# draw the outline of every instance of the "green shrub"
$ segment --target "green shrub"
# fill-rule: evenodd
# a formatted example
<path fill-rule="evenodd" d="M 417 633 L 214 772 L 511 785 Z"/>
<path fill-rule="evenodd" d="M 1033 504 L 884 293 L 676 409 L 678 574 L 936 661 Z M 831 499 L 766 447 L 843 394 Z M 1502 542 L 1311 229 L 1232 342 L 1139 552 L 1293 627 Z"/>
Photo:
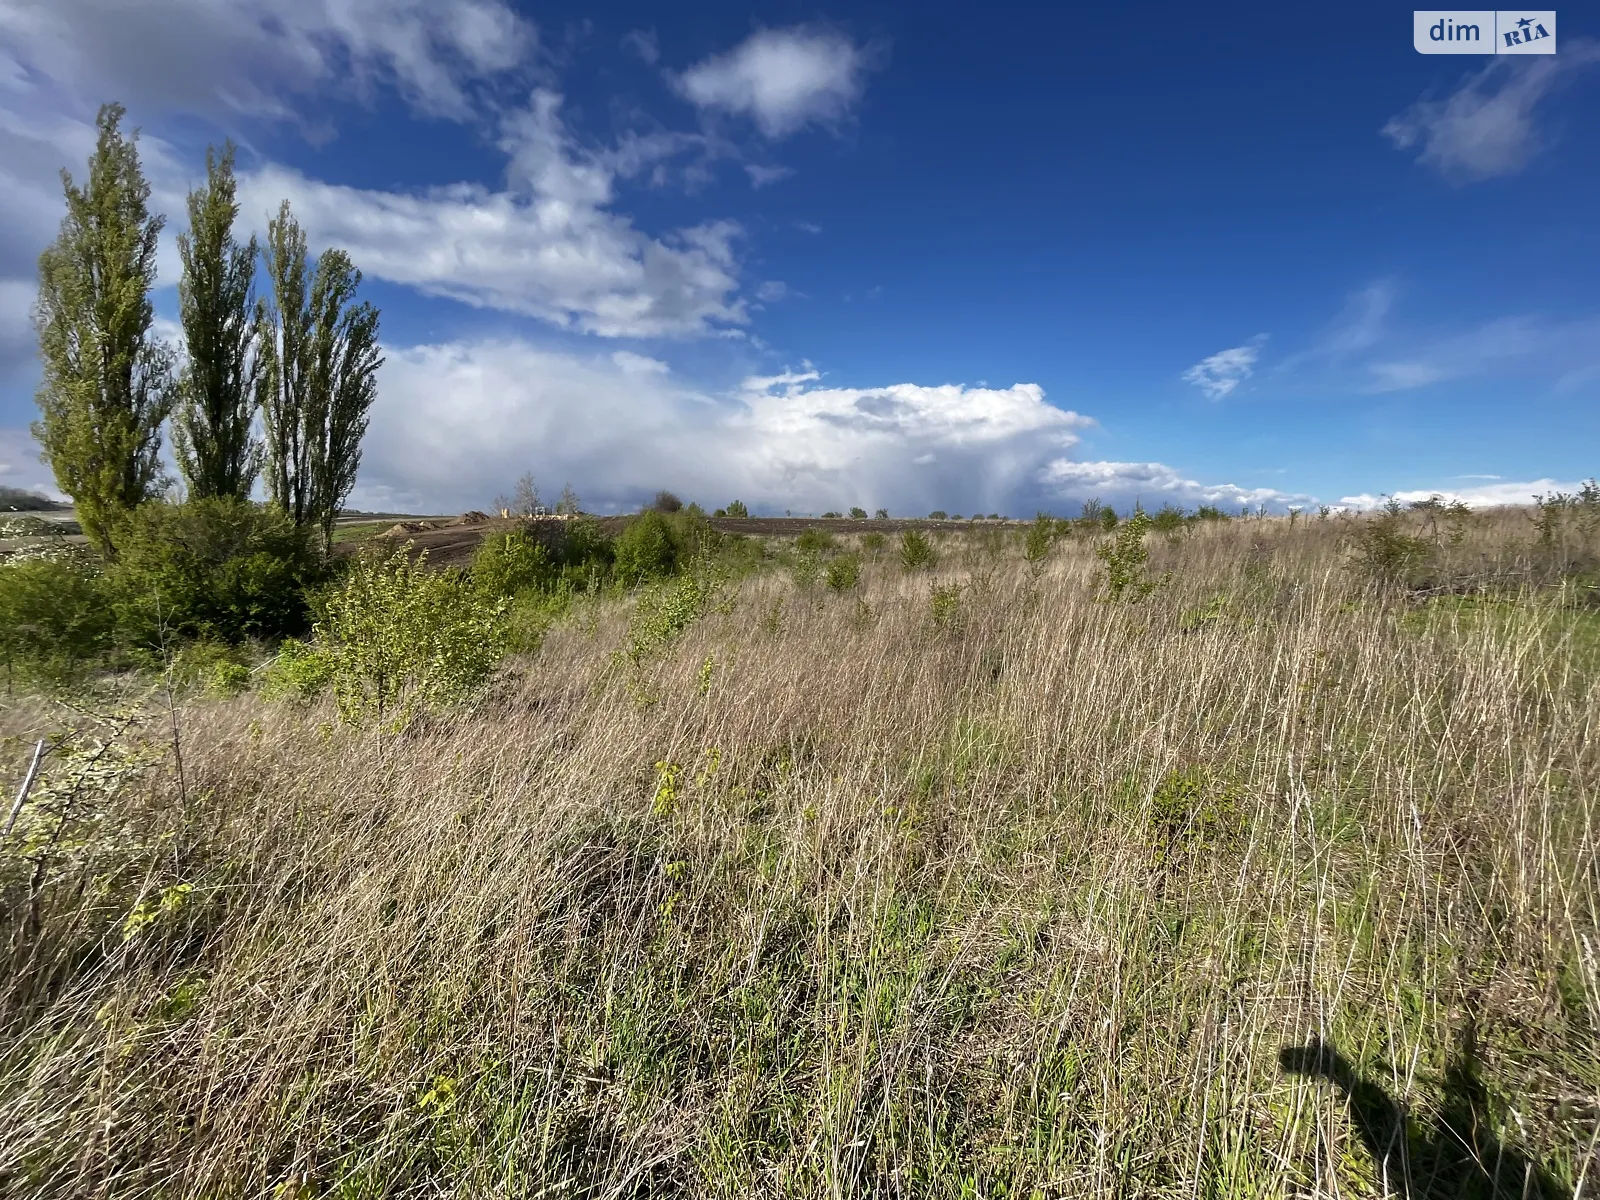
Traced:
<path fill-rule="evenodd" d="M 883 551 L 887 544 L 887 539 L 884 534 L 874 531 L 863 536 L 862 545 L 865 550 L 875 556 Z"/>
<path fill-rule="evenodd" d="M 656 510 L 648 510 L 629 522 L 616 539 L 614 545 L 614 570 L 617 580 L 626 586 L 633 586 L 645 581 L 670 575 L 674 569 L 677 554 L 671 526 L 666 516 Z"/>
<path fill-rule="evenodd" d="M 826 572 L 826 582 L 828 587 L 837 594 L 856 588 L 860 581 L 860 560 L 855 554 L 846 554 L 836 558 L 829 563 Z"/>
<path fill-rule="evenodd" d="M 888 509 L 879 507 L 874 514 L 874 519 L 883 520 L 887 520 L 889 517 Z"/>
<path fill-rule="evenodd" d="M 147 651 L 169 644 L 175 638 L 197 638 L 234 643 L 250 637 L 273 640 L 305 630 L 309 614 L 304 592 L 325 578 L 325 570 L 306 532 L 276 509 L 230 498 L 209 498 L 178 504 L 154 502 L 140 506 L 128 516 L 116 534 L 117 560 L 106 572 L 105 584 L 123 643 Z"/>
<path fill-rule="evenodd" d="M 933 510 L 928 517 L 929 520 L 944 520 L 948 519 L 948 514 L 943 510 Z"/>
<path fill-rule="evenodd" d="M 651 510 L 664 514 L 679 512 L 683 507 L 683 501 L 672 492 L 665 490 L 661 490 L 656 493 L 651 505 Z"/>
<path fill-rule="evenodd" d="M 416 714 L 464 700 L 486 682 L 505 649 L 504 601 L 488 603 L 455 572 L 428 570 L 425 554 L 414 559 L 403 549 L 385 559 L 362 559 L 354 564 L 340 584 L 320 598 L 323 618 L 317 625 L 317 653 L 324 657 L 341 719 L 354 727 L 375 723 L 382 730 L 400 729 Z"/>
<path fill-rule="evenodd" d="M 797 550 L 803 553 L 809 552 L 820 555 L 834 550 L 837 546 L 837 539 L 830 533 L 815 526 L 804 531 L 797 537 L 795 545 Z"/>
<path fill-rule="evenodd" d="M 1139 510 L 1117 530 L 1113 539 L 1096 547 L 1096 554 L 1105 565 L 1105 587 L 1108 599 L 1115 601 L 1137 602 L 1147 597 L 1165 582 L 1165 577 L 1156 580 L 1148 577 L 1146 569 L 1149 554 L 1143 539 L 1153 523 L 1148 515 Z"/>
<path fill-rule="evenodd" d="M 76 677 L 111 646 L 115 623 L 106 602 L 104 583 L 90 554 L 70 551 L 13 558 L 0 562 L 0 651 L 9 686 L 17 677 L 63 683 Z"/>
<path fill-rule="evenodd" d="M 1024 539 L 1024 559 L 1036 570 L 1042 566 L 1057 536 L 1056 521 L 1048 514 L 1041 511 L 1029 526 Z"/>
<path fill-rule="evenodd" d="M 933 587 L 930 597 L 930 616 L 932 625 L 938 632 L 948 633 L 959 632 L 965 623 L 965 616 L 961 602 L 961 585 L 953 583 L 946 585 Z"/>
<path fill-rule="evenodd" d="M 489 534 L 474 555 L 470 572 L 473 585 L 488 599 L 508 599 L 525 590 L 548 586 L 555 576 L 556 567 L 545 547 L 533 539 L 525 528 L 518 528 L 505 532 Z"/>
<path fill-rule="evenodd" d="M 841 514 L 836 511 L 827 511 L 822 514 L 822 519 L 841 519 Z"/>
<path fill-rule="evenodd" d="M 673 582 L 651 588 L 640 596 L 629 624 L 625 657 L 637 668 L 669 648 L 694 621 L 717 605 L 721 599 L 724 580 L 720 571 L 709 560 L 699 559 L 694 562 Z"/>
<path fill-rule="evenodd" d="M 307 643 L 294 639 L 287 639 L 282 643 L 278 655 L 269 665 L 264 675 L 262 693 L 269 699 L 285 698 L 303 701 L 312 699 L 327 687 L 333 676 L 333 658 Z"/>
<path fill-rule="evenodd" d="M 907 571 L 914 571 L 928 568 L 934 565 L 937 559 L 937 554 L 930 540 L 918 530 L 905 530 L 901 536 L 900 555 L 902 567 Z"/>
<path fill-rule="evenodd" d="M 1389 585 L 1406 585 L 1413 582 L 1417 573 L 1428 564 L 1435 548 L 1426 538 L 1404 533 L 1400 506 L 1392 500 L 1378 516 L 1366 523 L 1355 536 L 1355 557 L 1359 568 L 1375 581 Z"/>
<path fill-rule="evenodd" d="M 867 513 L 865 509 L 858 507 L 851 507 L 848 514 L 850 518 L 859 520 L 867 518 Z"/>
<path fill-rule="evenodd" d="M 749 515 L 747 507 L 741 500 L 735 500 L 729 503 L 725 511 L 725 515 L 730 518 L 742 519 L 748 518 Z"/>
<path fill-rule="evenodd" d="M 803 590 L 814 586 L 822 574 L 823 569 L 821 553 L 813 548 L 802 548 L 795 551 L 790 567 L 790 575 L 796 587 Z"/>

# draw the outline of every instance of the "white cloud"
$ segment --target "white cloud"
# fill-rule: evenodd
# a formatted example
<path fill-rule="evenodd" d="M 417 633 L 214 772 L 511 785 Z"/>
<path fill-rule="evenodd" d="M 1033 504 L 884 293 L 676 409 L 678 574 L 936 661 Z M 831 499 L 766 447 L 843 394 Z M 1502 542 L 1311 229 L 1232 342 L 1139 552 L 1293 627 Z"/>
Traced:
<path fill-rule="evenodd" d="M 1186 506 L 1204 504 L 1233 507 L 1261 505 L 1281 509 L 1289 505 L 1313 502 L 1310 496 L 1267 488 L 1242 488 L 1232 484 L 1205 484 L 1186 478 L 1165 464 L 1145 462 L 1074 461 L 1062 458 L 1049 463 L 1040 471 L 1039 482 L 1058 499 L 1097 499 L 1124 506 L 1138 499 L 1148 510 L 1169 502 Z"/>
<path fill-rule="evenodd" d="M 622 37 L 621 48 L 649 66 L 655 64 L 659 57 L 659 43 L 655 31 L 631 30 Z"/>
<path fill-rule="evenodd" d="M 756 289 L 756 298 L 765 303 L 772 303 L 784 299 L 789 293 L 788 285 L 782 281 L 769 280 L 761 282 Z"/>
<path fill-rule="evenodd" d="M 750 117 L 768 138 L 781 138 L 813 123 L 832 124 L 843 118 L 862 94 L 865 73 L 872 67 L 874 54 L 834 31 L 798 26 L 792 29 L 759 31 L 733 50 L 691 67 L 674 81 L 679 91 L 698 107 Z"/>
<path fill-rule="evenodd" d="M 795 174 L 794 168 L 779 166 L 765 166 L 757 164 L 746 164 L 745 169 L 751 180 L 753 187 L 757 189 L 785 179 Z"/>
<path fill-rule="evenodd" d="M 1361 509 L 1372 509 L 1381 506 L 1391 496 L 1405 505 L 1437 496 L 1447 501 L 1460 501 L 1474 508 L 1507 505 L 1531 505 L 1536 495 L 1547 495 L 1557 492 L 1575 493 L 1583 486 L 1580 481 L 1561 481 L 1545 478 L 1539 480 L 1523 482 L 1502 481 L 1471 488 L 1420 490 L 1405 490 L 1383 495 L 1363 494 L 1341 498 L 1340 505 Z M 1498 479 L 1498 476 L 1478 476 L 1479 478 Z"/>
<path fill-rule="evenodd" d="M 424 113 L 460 120 L 472 115 L 474 87 L 527 61 L 536 44 L 536 30 L 501 0 L 254 0 L 250 4 L 218 0 L 3 0 L 0 4 L 0 36 L 21 64 L 57 83 L 121 98 L 135 108 L 211 113 L 227 111 L 278 117 L 292 116 L 284 95 L 331 87 L 367 96 L 378 85 L 392 86 Z"/>
<path fill-rule="evenodd" d="M 736 496 L 767 510 L 819 511 L 854 504 L 910 513 L 951 506 L 997 511 L 1037 496 L 1039 467 L 1069 451 L 1088 419 L 1048 404 L 1036 384 L 991 388 L 902 384 L 876 388 L 825 387 L 811 370 L 748 379 L 735 390 L 711 392 L 694 386 L 658 362 L 626 353 L 588 356 L 541 348 L 519 339 L 389 348 L 363 460 L 358 504 L 416 511 L 449 511 L 480 507 L 525 469 L 552 480 L 570 479 L 593 509 L 629 507 L 663 486 L 712 506 Z"/>
<path fill-rule="evenodd" d="M 1182 378 L 1197 387 L 1210 399 L 1219 399 L 1233 392 L 1241 382 L 1251 376 L 1264 338 L 1259 336 L 1248 344 L 1223 350 L 1204 359 L 1184 372 Z"/>
<path fill-rule="evenodd" d="M 1404 358 L 1369 363 L 1368 391 L 1377 393 L 1414 389 L 1449 380 L 1532 368 L 1549 374 L 1582 369 L 1584 363 L 1592 361 L 1595 346 L 1600 345 L 1600 318 L 1586 318 L 1554 324 L 1529 315 L 1494 319 L 1464 333 L 1447 336 L 1419 346 Z"/>
<path fill-rule="evenodd" d="M 315 245 L 339 245 L 371 276 L 465 303 L 531 315 L 563 328 L 604 336 L 684 336 L 724 330 L 747 321 L 744 303 L 735 296 L 738 285 L 734 245 L 741 231 L 732 222 L 711 222 L 655 239 L 636 229 L 628 218 L 611 210 L 617 166 L 607 155 L 587 152 L 572 141 L 559 117 L 560 96 L 539 90 L 528 107 L 508 123 L 502 145 L 510 157 L 508 189 L 500 192 L 466 182 L 410 194 L 331 185 L 272 164 L 241 178 L 240 197 L 243 214 L 261 224 L 286 196 Z"/>
<path fill-rule="evenodd" d="M 26 429 L 0 427 L 0 485 L 41 493 L 56 499 L 66 498 L 55 488 L 50 468 L 41 462 L 39 457 L 40 449 Z"/>
<path fill-rule="evenodd" d="M 1417 159 L 1457 181 L 1479 180 L 1515 173 L 1549 142 L 1535 126 L 1535 110 L 1552 89 L 1588 65 L 1600 61 L 1600 42 L 1580 40 L 1567 43 L 1559 56 L 1500 56 L 1466 79 L 1456 91 L 1442 100 L 1423 98 L 1387 122 L 1381 132 L 1400 149 L 1420 148 Z"/>

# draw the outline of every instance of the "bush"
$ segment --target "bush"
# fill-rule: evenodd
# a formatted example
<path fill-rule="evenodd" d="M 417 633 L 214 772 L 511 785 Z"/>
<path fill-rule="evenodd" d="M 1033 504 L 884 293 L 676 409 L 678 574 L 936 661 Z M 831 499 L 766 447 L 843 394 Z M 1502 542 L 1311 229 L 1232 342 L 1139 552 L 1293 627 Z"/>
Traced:
<path fill-rule="evenodd" d="M 827 511 L 822 514 L 822 519 L 841 519 L 841 514 L 836 511 Z"/>
<path fill-rule="evenodd" d="M 921 532 L 914 530 L 905 530 L 901 536 L 900 557 L 903 568 L 907 571 L 921 570 L 932 566 L 936 562 L 937 556 L 931 541 Z"/>
<path fill-rule="evenodd" d="M 887 539 L 884 534 L 875 531 L 867 534 L 862 538 L 862 545 L 865 550 L 874 555 L 882 552 L 887 545 Z"/>
<path fill-rule="evenodd" d="M 552 582 L 556 573 L 556 567 L 545 547 L 534 540 L 525 529 L 518 528 L 507 532 L 488 535 L 474 555 L 471 568 L 471 578 L 474 586 L 484 597 L 492 599 L 508 599 L 525 590 L 546 587 Z"/>
<path fill-rule="evenodd" d="M 961 604 L 961 585 L 953 583 L 948 585 L 934 587 L 930 596 L 930 619 L 935 630 L 944 633 L 959 633 L 966 621 Z"/>
<path fill-rule="evenodd" d="M 9 685 L 17 676 L 64 682 L 74 677 L 91 662 L 104 654 L 111 643 L 115 623 L 106 603 L 104 586 L 93 559 L 85 553 L 56 553 L 31 557 L 16 557 L 0 564 L 0 650 Z"/>
<path fill-rule="evenodd" d="M 651 510 L 664 514 L 676 513 L 684 507 L 683 502 L 673 492 L 662 490 L 656 493 L 651 505 Z"/>
<path fill-rule="evenodd" d="M 1147 576 L 1148 551 L 1144 543 L 1144 536 L 1152 526 L 1151 518 L 1143 512 L 1137 512 L 1117 530 L 1113 540 L 1096 547 L 1096 554 L 1105 565 L 1106 577 L 1105 584 L 1107 596 L 1112 601 L 1138 602 L 1148 596 L 1165 582 L 1165 578 L 1152 579 Z"/>
<path fill-rule="evenodd" d="M 1041 511 L 1027 530 L 1024 542 L 1024 559 L 1036 569 L 1042 566 L 1056 537 L 1056 523 L 1050 515 Z"/>
<path fill-rule="evenodd" d="M 848 514 L 850 518 L 858 520 L 866 519 L 868 514 L 864 508 L 858 507 L 851 507 Z"/>
<path fill-rule="evenodd" d="M 826 573 L 826 582 L 828 587 L 837 594 L 856 588 L 860 581 L 860 559 L 852 554 L 839 556 L 829 563 Z"/>
<path fill-rule="evenodd" d="M 796 549 L 800 552 L 820 555 L 834 550 L 838 542 L 833 535 L 822 529 L 813 527 L 802 532 L 796 539 Z"/>
<path fill-rule="evenodd" d="M 1391 502 L 1381 515 L 1373 519 L 1358 532 L 1355 539 L 1356 561 L 1364 573 L 1379 583 L 1404 586 L 1413 582 L 1416 575 L 1431 559 L 1434 547 L 1426 538 L 1407 534 L 1403 531 L 1398 503 Z"/>
<path fill-rule="evenodd" d="M 929 513 L 928 519 L 933 520 L 944 520 L 948 519 L 947 513 L 943 510 L 935 510 Z"/>
<path fill-rule="evenodd" d="M 874 519 L 881 520 L 887 520 L 889 517 L 888 509 L 879 507 L 874 514 Z"/>
<path fill-rule="evenodd" d="M 316 653 L 324 658 L 342 721 L 358 728 L 374 721 L 380 730 L 399 730 L 416 714 L 466 699 L 487 680 L 503 653 L 506 636 L 503 602 L 487 603 L 455 572 L 429 571 L 424 553 L 413 560 L 403 548 L 384 560 L 374 558 L 357 561 L 339 585 L 320 598 L 324 619 L 318 622 Z"/>
<path fill-rule="evenodd" d="M 648 510 L 628 523 L 614 543 L 614 569 L 617 580 L 626 586 L 634 586 L 641 582 L 670 575 L 676 563 L 676 553 L 671 525 L 660 511 Z"/>
<path fill-rule="evenodd" d="M 729 503 L 725 511 L 725 515 L 730 518 L 741 519 L 746 519 L 749 515 L 747 507 L 742 501 L 735 500 Z"/>
<path fill-rule="evenodd" d="M 105 584 L 122 641 L 129 646 L 150 651 L 179 636 L 235 643 L 247 638 L 275 640 L 304 631 L 309 620 L 305 591 L 325 578 L 325 569 L 307 534 L 277 509 L 230 498 L 211 498 L 176 504 L 155 501 L 136 508 L 116 531 L 117 561 L 106 571 Z"/>

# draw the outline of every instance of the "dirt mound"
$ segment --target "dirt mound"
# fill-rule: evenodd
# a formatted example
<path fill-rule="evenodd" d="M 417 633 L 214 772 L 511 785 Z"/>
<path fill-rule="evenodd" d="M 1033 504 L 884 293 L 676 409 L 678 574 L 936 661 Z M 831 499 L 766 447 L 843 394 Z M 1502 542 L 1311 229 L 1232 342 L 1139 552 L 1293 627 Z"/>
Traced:
<path fill-rule="evenodd" d="M 436 529 L 437 525 L 433 522 L 422 521 L 418 522 L 399 522 L 378 536 L 385 537 L 397 537 Z"/>
<path fill-rule="evenodd" d="M 484 523 L 490 519 L 486 513 L 475 510 L 463 513 L 450 524 L 458 526 L 474 525 Z"/>

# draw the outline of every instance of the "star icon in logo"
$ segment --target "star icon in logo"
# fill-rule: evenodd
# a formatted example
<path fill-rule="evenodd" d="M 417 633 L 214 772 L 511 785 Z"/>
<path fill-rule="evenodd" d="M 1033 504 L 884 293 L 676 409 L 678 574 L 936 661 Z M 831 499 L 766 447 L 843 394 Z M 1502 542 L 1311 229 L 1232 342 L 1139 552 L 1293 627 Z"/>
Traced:
<path fill-rule="evenodd" d="M 1525 30 L 1530 25 L 1534 22 L 1529 18 L 1525 17 L 1520 19 L 1517 24 Z"/>

